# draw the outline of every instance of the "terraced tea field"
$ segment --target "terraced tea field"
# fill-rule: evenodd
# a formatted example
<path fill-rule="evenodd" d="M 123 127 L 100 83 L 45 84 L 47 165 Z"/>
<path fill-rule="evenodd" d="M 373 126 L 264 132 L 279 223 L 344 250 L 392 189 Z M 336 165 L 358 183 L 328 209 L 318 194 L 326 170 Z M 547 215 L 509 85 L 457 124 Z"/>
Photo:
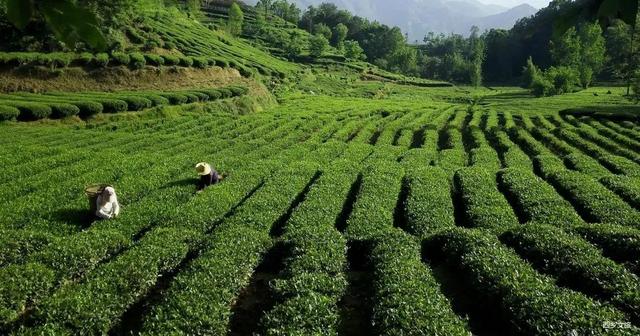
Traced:
<path fill-rule="evenodd" d="M 239 116 L 225 113 L 190 113 L 139 120 L 117 119 L 84 127 L 49 123 L 14 123 L 0 126 L 0 333 L 27 335 L 131 335 L 481 335 L 640 335 L 640 125 L 632 120 L 601 116 L 579 118 L 554 108 L 544 113 L 519 112 L 517 102 L 493 101 L 475 106 L 409 97 L 392 108 L 371 99 L 301 96 L 265 112 Z M 95 181 L 114 184 L 123 208 L 120 218 L 109 221 L 92 221 L 82 189 Z M 224 182 L 196 195 L 194 163 L 206 160 L 230 176 Z M 43 102 L 59 102 L 59 98 L 47 97 Z M 68 101 L 86 101 L 81 97 L 68 97 Z M 21 98 L 7 97 L 3 101 L 17 101 Z"/>

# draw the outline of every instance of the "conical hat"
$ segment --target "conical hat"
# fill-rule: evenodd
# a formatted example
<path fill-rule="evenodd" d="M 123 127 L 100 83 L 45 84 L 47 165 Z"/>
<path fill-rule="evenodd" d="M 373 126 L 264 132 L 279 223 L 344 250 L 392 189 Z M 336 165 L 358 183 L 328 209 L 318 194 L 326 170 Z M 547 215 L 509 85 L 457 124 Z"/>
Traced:
<path fill-rule="evenodd" d="M 210 165 L 206 163 L 202 162 L 200 163 L 198 163 L 195 168 L 196 168 L 197 173 L 202 176 L 210 174 L 212 170 Z"/>

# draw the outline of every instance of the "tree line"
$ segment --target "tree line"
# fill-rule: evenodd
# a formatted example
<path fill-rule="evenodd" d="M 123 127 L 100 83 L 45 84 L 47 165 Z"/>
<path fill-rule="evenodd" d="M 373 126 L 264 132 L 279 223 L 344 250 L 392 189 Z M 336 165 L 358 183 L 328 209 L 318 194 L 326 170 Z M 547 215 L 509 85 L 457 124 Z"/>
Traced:
<path fill-rule="evenodd" d="M 630 13 L 637 15 L 637 0 L 556 0 L 533 16 L 520 19 L 511 30 L 496 29 L 480 32 L 477 27 L 472 27 L 468 36 L 456 34 L 427 34 L 422 42 L 410 45 L 406 37 L 398 27 L 392 27 L 354 15 L 329 3 L 308 7 L 304 12 L 286 0 L 260 0 L 257 7 L 266 12 L 280 17 L 315 35 L 320 35 L 340 50 L 344 50 L 346 43 L 355 44 L 362 49 L 364 59 L 385 69 L 411 75 L 481 86 L 482 82 L 518 84 L 528 87 L 537 95 L 559 94 L 589 87 L 596 80 L 616 80 L 624 82 L 629 89 L 637 85 L 640 62 L 637 50 L 640 45 L 635 21 L 629 17 Z"/>

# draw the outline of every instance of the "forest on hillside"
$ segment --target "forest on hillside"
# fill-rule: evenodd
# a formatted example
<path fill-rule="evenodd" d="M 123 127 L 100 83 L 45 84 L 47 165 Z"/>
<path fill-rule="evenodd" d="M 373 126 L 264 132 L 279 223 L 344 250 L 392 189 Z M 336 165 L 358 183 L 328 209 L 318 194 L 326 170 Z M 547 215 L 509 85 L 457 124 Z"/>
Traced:
<path fill-rule="evenodd" d="M 400 29 L 361 17 L 328 3 L 302 9 L 287 0 L 259 0 L 254 10 L 256 17 L 254 24 L 240 25 L 236 33 L 265 41 L 269 45 L 283 47 L 287 58 L 298 59 L 306 49 L 315 58 L 325 53 L 343 55 L 348 59 L 365 60 L 384 69 L 402 74 L 477 86 L 487 83 L 493 85 L 501 83 L 515 84 L 530 88 L 538 96 L 560 94 L 586 88 L 596 81 L 617 82 L 626 86 L 628 94 L 632 93 L 631 86 L 638 87 L 640 64 L 640 35 L 631 12 L 637 13 L 637 1 L 556 0 L 533 16 L 521 19 L 511 30 L 493 29 L 482 31 L 473 26 L 468 37 L 456 34 L 447 35 L 428 33 L 420 44 L 411 44 Z M 35 19 L 24 22 L 23 27 L 16 27 L 7 22 L 6 8 L 11 9 L 12 0 L 2 0 L 0 16 L 0 45 L 3 50 L 85 51 L 95 48 L 106 48 L 111 51 L 122 51 L 124 44 L 121 30 L 135 18 L 135 12 L 156 6 L 166 6 L 165 1 L 142 0 L 138 1 L 81 1 L 64 16 L 54 17 L 44 4 L 34 5 Z M 197 18 L 201 6 L 212 8 L 232 3 L 224 0 L 189 0 L 173 3 Z M 306 36 L 298 31 L 280 29 L 270 21 L 273 15 L 311 34 Z M 610 6 L 614 3 L 610 13 L 602 12 L 600 6 Z M 92 15 L 70 20 L 66 19 L 82 15 L 85 11 Z M 69 43 L 60 43 L 60 36 L 67 38 Z M 246 4 L 240 6 L 249 9 Z"/>

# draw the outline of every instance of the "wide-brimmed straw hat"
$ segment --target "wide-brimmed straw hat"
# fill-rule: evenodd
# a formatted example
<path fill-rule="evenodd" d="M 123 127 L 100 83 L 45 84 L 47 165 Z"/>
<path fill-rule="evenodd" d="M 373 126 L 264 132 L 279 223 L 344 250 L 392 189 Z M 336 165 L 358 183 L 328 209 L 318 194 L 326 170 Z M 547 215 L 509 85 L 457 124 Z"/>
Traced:
<path fill-rule="evenodd" d="M 208 175 L 211 173 L 212 169 L 210 165 L 206 163 L 202 162 L 196 165 L 196 170 L 200 176 Z"/>

